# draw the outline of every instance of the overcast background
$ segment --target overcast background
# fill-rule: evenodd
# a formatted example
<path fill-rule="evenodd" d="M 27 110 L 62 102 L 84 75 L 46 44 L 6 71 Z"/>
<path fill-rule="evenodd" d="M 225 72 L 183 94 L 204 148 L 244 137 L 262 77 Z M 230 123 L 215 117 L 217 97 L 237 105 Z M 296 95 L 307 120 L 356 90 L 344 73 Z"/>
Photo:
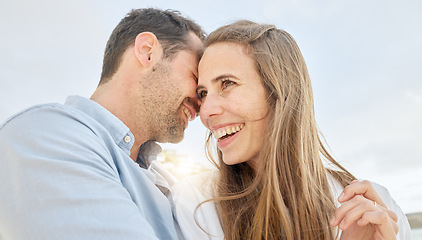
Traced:
<path fill-rule="evenodd" d="M 387 187 L 405 213 L 422 211 L 422 142 L 420 137 L 422 133 L 422 2 L 418 0 L 356 0 L 284 1 L 280 0 L 240 1 L 192 1 L 126 1 L 82 0 L 63 1 L 51 0 L 0 0 L 0 122 L 4 121 L 11 115 L 34 104 L 52 102 L 64 102 L 68 95 L 81 95 L 89 98 L 98 83 L 101 70 L 103 50 L 109 35 L 117 23 L 131 8 L 152 7 L 176 9 L 197 21 L 208 33 L 221 25 L 240 19 L 249 19 L 259 22 L 275 24 L 291 33 L 298 43 L 307 62 L 313 84 L 317 121 L 335 158 L 359 178 L 369 179 Z M 187 130 L 185 140 L 179 145 L 165 144 L 163 149 L 172 150 L 186 157 L 186 161 L 206 161 L 203 152 L 204 128 L 197 118 Z"/>

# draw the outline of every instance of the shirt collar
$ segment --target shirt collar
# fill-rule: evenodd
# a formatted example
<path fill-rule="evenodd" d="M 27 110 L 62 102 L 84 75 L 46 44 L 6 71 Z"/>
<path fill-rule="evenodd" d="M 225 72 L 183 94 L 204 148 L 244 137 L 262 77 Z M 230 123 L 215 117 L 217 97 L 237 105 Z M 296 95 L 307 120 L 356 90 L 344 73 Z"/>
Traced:
<path fill-rule="evenodd" d="M 69 96 L 67 99 L 65 104 L 73 107 L 85 113 L 98 122 L 107 130 L 117 145 L 125 149 L 128 155 L 130 156 L 130 151 L 134 143 L 134 137 L 130 130 L 123 122 L 110 112 L 102 106 L 96 102 L 90 99 L 79 96 Z M 162 152 L 160 145 L 153 141 L 148 141 L 141 145 L 138 156 L 137 163 L 142 167 L 146 169 L 150 166 L 152 161 L 156 160 L 158 155 Z"/>
<path fill-rule="evenodd" d="M 90 99 L 84 97 L 78 96 L 69 96 L 66 101 L 65 105 L 71 106 L 85 113 L 103 126 L 109 133 L 117 145 L 127 150 L 130 156 L 130 150 L 134 143 L 134 137 L 127 126 L 123 122 L 110 112 L 102 106 L 96 102 Z"/>

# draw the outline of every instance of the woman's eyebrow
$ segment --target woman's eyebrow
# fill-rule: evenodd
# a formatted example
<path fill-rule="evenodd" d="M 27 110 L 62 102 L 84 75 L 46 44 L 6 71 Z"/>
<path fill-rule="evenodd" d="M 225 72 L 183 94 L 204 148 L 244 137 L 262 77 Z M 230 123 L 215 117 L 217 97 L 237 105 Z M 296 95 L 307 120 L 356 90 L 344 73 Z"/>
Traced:
<path fill-rule="evenodd" d="M 221 75 L 216 77 L 211 80 L 211 83 L 214 84 L 214 83 L 222 80 L 223 79 L 227 78 L 231 78 L 238 79 L 235 75 L 231 74 L 223 74 Z M 198 85 L 196 89 L 204 88 L 204 86 L 202 85 Z"/>

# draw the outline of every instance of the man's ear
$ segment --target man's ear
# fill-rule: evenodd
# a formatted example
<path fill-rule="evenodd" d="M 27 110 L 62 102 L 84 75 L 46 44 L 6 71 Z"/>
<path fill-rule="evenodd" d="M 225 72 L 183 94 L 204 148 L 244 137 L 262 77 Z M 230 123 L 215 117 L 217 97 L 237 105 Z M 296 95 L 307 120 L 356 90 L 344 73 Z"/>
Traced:
<path fill-rule="evenodd" d="M 150 32 L 143 32 L 139 34 L 138 34 L 135 40 L 135 46 L 134 48 L 136 57 L 141 64 L 146 67 L 148 67 L 152 64 L 159 61 L 161 59 L 162 55 L 162 49 L 161 45 L 158 41 L 158 40 L 154 34 Z"/>

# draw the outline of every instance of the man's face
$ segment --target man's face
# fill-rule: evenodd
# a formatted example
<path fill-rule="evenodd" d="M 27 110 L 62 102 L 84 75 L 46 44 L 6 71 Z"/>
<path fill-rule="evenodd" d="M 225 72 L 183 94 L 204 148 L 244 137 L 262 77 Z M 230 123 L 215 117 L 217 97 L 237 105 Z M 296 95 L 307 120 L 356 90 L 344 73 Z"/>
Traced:
<path fill-rule="evenodd" d="M 150 140 L 154 140 L 160 142 L 167 142 L 176 143 L 181 141 L 184 136 L 184 131 L 187 127 L 189 121 L 194 119 L 198 110 L 199 101 L 196 94 L 197 80 L 197 69 L 199 60 L 198 53 L 202 48 L 202 43 L 198 37 L 191 35 L 195 51 L 191 50 L 180 50 L 171 61 L 163 59 L 155 66 L 142 82 L 142 90 L 144 93 L 143 110 L 150 115 L 145 116 L 150 135 Z"/>

